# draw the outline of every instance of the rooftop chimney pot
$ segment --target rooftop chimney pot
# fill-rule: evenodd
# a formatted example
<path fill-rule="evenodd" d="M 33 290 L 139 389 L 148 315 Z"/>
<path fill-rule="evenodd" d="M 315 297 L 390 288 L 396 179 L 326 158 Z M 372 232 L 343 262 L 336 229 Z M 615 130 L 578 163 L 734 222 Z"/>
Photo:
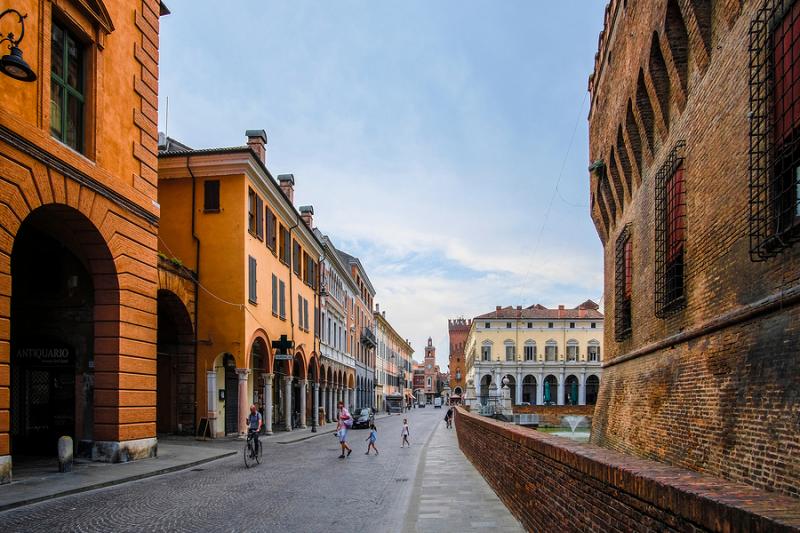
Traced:
<path fill-rule="evenodd" d="M 247 146 L 253 150 L 264 164 L 266 164 L 266 152 L 267 136 L 265 131 L 263 129 L 259 130 L 246 130 Z"/>
<path fill-rule="evenodd" d="M 310 204 L 306 206 L 302 206 L 298 209 L 301 215 L 301 219 L 305 222 L 309 229 L 313 229 L 313 224 L 314 208 Z"/>
<path fill-rule="evenodd" d="M 288 198 L 290 203 L 293 204 L 293 197 L 295 180 L 293 174 L 283 174 L 278 176 L 279 185 L 285 196 Z"/>

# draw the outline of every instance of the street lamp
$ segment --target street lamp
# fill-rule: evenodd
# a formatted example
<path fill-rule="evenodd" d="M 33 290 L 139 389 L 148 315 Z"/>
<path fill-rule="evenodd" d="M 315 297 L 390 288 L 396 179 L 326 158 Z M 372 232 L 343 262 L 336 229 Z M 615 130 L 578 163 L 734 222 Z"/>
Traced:
<path fill-rule="evenodd" d="M 9 14 L 15 14 L 22 29 L 18 38 L 15 39 L 12 31 L 5 36 L 0 35 L 0 44 L 7 41 L 9 42 L 10 53 L 0 58 L 0 69 L 7 75 L 15 79 L 26 82 L 31 82 L 36 80 L 36 74 L 24 60 L 22 56 L 22 52 L 18 46 L 23 39 L 25 33 L 24 20 L 27 16 L 14 9 L 8 9 L 0 13 L 0 19 Z"/>

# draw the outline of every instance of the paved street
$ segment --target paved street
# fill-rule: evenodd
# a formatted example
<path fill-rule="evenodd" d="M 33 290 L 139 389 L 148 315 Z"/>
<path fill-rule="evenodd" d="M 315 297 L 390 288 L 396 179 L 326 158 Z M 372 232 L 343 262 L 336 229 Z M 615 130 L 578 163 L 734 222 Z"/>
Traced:
<path fill-rule="evenodd" d="M 268 443 L 264 450 L 265 464 L 246 470 L 240 454 L 184 471 L 39 503 L 0 514 L 0 531 L 131 531 L 154 530 L 187 531 L 211 530 L 216 531 L 400 531 L 414 528 L 413 516 L 406 516 L 406 511 L 419 508 L 418 500 L 424 495 L 414 488 L 420 459 L 431 436 L 444 432 L 441 409 L 417 409 L 409 415 L 412 448 L 399 448 L 402 417 L 394 416 L 378 420 L 380 456 L 365 456 L 367 431 L 350 431 L 354 452 L 347 461 L 338 459 L 338 442 L 334 436 L 327 434 L 294 444 Z M 440 528 L 426 531 L 449 531 L 444 521 Z M 455 460 L 467 462 L 459 452 Z M 229 442 L 227 446 L 240 446 L 239 442 Z"/>

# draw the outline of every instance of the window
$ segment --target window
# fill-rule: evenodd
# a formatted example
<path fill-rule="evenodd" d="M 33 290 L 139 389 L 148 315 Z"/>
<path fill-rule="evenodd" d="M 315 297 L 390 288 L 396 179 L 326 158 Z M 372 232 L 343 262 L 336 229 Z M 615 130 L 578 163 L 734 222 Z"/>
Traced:
<path fill-rule="evenodd" d="M 575 322 L 570 322 L 570 329 L 575 329 Z"/>
<path fill-rule="evenodd" d="M 554 324 L 553 322 L 549 322 L 548 324 L 548 328 L 552 329 L 553 327 L 554 329 Z"/>
<path fill-rule="evenodd" d="M 511 322 L 507 322 L 506 325 L 507 329 L 511 329 L 512 328 L 512 324 Z"/>
<path fill-rule="evenodd" d="M 589 341 L 587 349 L 588 361 L 593 362 L 600 361 L 600 343 L 596 340 Z"/>
<path fill-rule="evenodd" d="M 220 208 L 220 180 L 204 180 L 204 212 L 219 212 Z"/>
<path fill-rule="evenodd" d="M 293 269 L 295 274 L 299 277 L 301 276 L 302 264 L 301 265 L 302 249 L 300 243 L 295 239 L 293 250 Z"/>
<path fill-rule="evenodd" d="M 797 97 L 800 86 L 800 42 L 797 37 L 800 27 L 800 3 L 789 1 L 765 0 L 763 8 L 759 10 L 750 27 L 750 138 L 750 217 L 751 257 L 755 260 L 763 260 L 773 256 L 800 239 L 800 102 Z"/>
<path fill-rule="evenodd" d="M 305 328 L 304 322 L 303 319 L 303 297 L 299 294 L 297 298 L 298 300 L 298 321 L 300 329 L 304 330 Z"/>
<path fill-rule="evenodd" d="M 524 349 L 524 353 L 525 361 L 535 361 L 537 355 L 535 342 L 530 341 L 525 343 Z"/>
<path fill-rule="evenodd" d="M 490 323 L 488 322 L 486 322 L 484 327 L 486 328 L 484 329 L 490 329 Z"/>
<path fill-rule="evenodd" d="M 481 347 L 482 361 L 491 361 L 491 345 L 484 345 Z"/>
<path fill-rule="evenodd" d="M 84 84 L 85 70 L 84 48 L 72 33 L 53 20 L 51 35 L 51 106 L 50 113 L 51 133 L 55 138 L 77 151 L 84 152 L 84 113 L 85 95 Z"/>
<path fill-rule="evenodd" d="M 596 322 L 591 322 L 590 326 L 592 330 L 596 328 Z"/>
<path fill-rule="evenodd" d="M 533 327 L 533 323 L 532 322 L 528 322 L 527 324 L 527 328 L 530 329 L 534 328 Z"/>
<path fill-rule="evenodd" d="M 248 291 L 248 298 L 249 302 L 254 304 L 257 303 L 257 265 L 256 260 L 253 256 L 248 256 L 248 272 L 249 276 Z"/>
<path fill-rule="evenodd" d="M 285 283 L 282 279 L 279 282 L 279 315 L 281 319 L 285 319 L 286 315 L 286 311 L 285 288 Z"/>
<path fill-rule="evenodd" d="M 577 361 L 578 357 L 579 345 L 577 341 L 572 339 L 567 342 L 567 361 Z"/>
<path fill-rule="evenodd" d="M 632 304 L 631 300 L 632 290 L 632 245 L 630 225 L 626 225 L 620 234 L 615 245 L 615 313 L 614 317 L 615 339 L 618 343 L 631 336 L 632 328 Z"/>
<path fill-rule="evenodd" d="M 556 341 L 552 340 L 548 340 L 546 344 L 545 349 L 545 361 L 556 361 L 558 357 L 558 347 Z"/>
<path fill-rule="evenodd" d="M 256 225 L 257 195 L 253 189 L 249 188 L 248 193 L 248 231 L 255 236 L 256 232 Z"/>
<path fill-rule="evenodd" d="M 278 315 L 278 282 L 277 278 L 273 273 L 272 278 L 272 312 L 274 315 Z"/>
<path fill-rule="evenodd" d="M 268 208 L 265 208 L 266 228 L 266 246 L 274 252 L 276 252 L 277 230 L 277 219 L 274 213 Z"/>
<path fill-rule="evenodd" d="M 656 315 L 663 318 L 669 314 L 683 308 L 685 304 L 684 286 L 685 256 L 684 248 L 686 233 L 686 199 L 683 160 L 684 141 L 679 141 L 668 156 L 666 161 L 657 172 L 656 181 Z"/>
<path fill-rule="evenodd" d="M 279 225 L 280 251 L 280 259 L 284 264 L 289 265 L 291 258 L 291 239 L 289 231 L 282 225 Z"/>
<path fill-rule="evenodd" d="M 511 341 L 505 341 L 505 355 L 506 361 L 515 361 L 515 344 Z"/>

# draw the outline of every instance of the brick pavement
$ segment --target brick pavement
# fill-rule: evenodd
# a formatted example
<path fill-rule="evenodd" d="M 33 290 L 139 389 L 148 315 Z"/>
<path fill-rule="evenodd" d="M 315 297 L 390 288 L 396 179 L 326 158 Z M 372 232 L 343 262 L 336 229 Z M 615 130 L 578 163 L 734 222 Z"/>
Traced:
<path fill-rule="evenodd" d="M 441 420 L 430 438 L 418 468 L 417 477 L 404 533 L 462 532 L 483 531 L 490 528 L 495 532 L 523 532 L 523 528 L 498 497 L 480 474 L 459 449 L 455 428 L 449 431 Z"/>
<path fill-rule="evenodd" d="M 416 410 L 408 415 L 412 431 L 412 447 L 400 449 L 401 416 L 377 419 L 380 455 L 365 456 L 367 431 L 363 430 L 350 431 L 354 452 L 349 459 L 339 460 L 338 440 L 329 433 L 292 445 L 265 441 L 263 465 L 249 469 L 244 468 L 241 453 L 187 470 L 38 503 L 0 513 L 0 531 L 28 532 L 93 531 L 135 532 L 148 531 L 217 531 L 322 532 L 329 533 L 359 531 L 394 532 L 402 530 L 414 483 L 417 466 L 431 431 L 441 419 L 439 410 Z M 239 450 L 243 442 L 223 440 L 207 444 L 215 448 Z"/>

